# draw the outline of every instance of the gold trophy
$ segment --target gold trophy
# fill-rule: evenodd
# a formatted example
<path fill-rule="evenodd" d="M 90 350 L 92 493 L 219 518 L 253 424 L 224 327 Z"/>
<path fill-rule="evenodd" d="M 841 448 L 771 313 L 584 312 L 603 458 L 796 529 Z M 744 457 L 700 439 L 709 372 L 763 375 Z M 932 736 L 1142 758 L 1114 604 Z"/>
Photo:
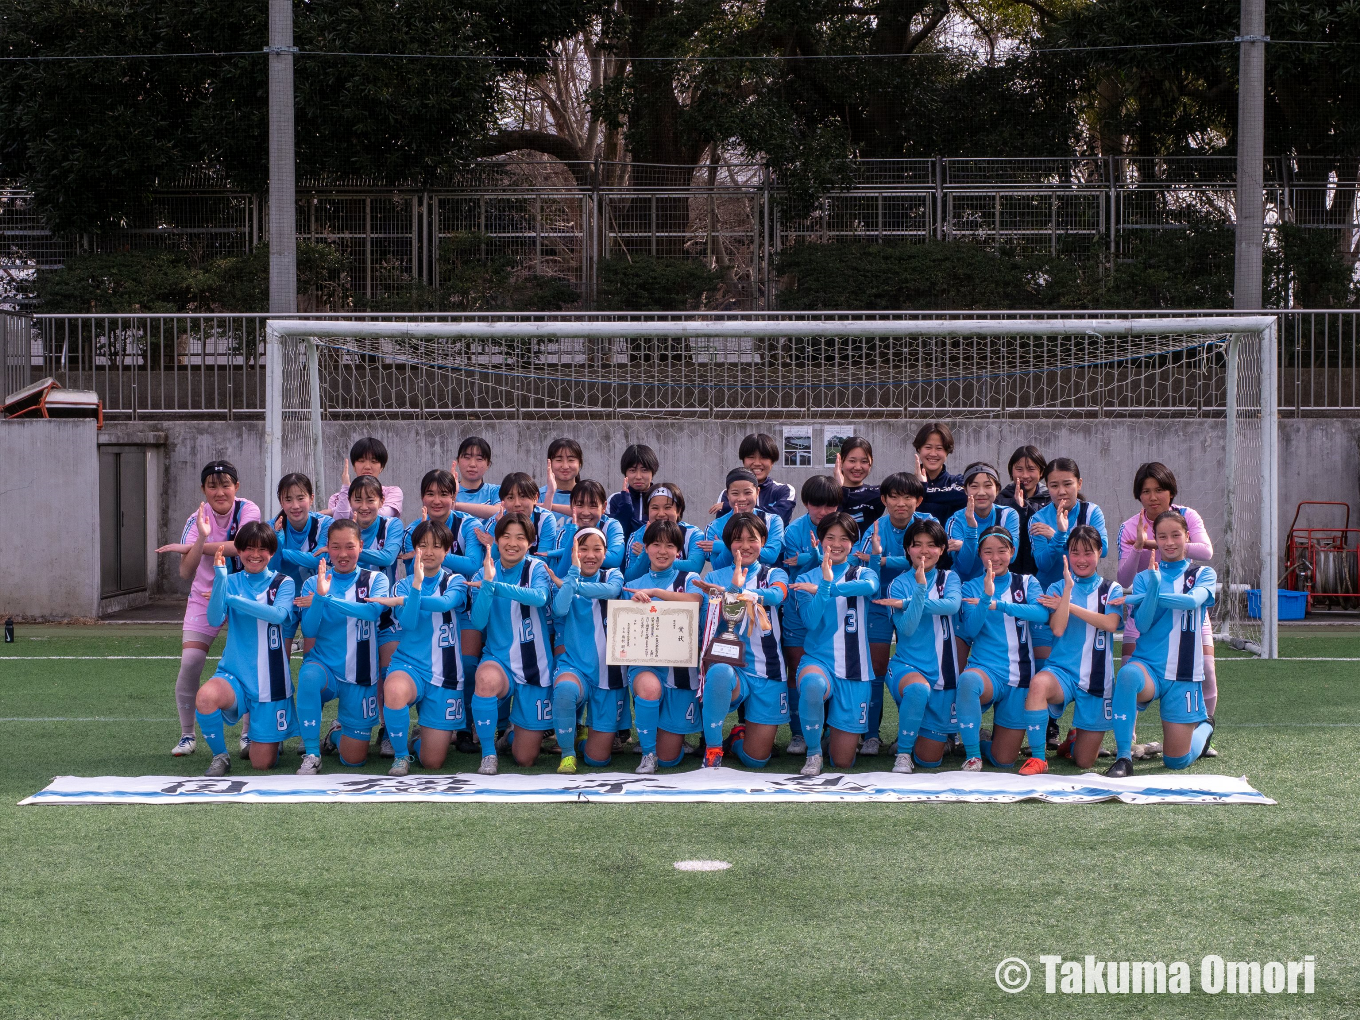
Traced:
<path fill-rule="evenodd" d="M 718 664 L 724 664 L 737 668 L 744 668 L 746 664 L 746 648 L 744 642 L 735 632 L 742 618 L 748 613 L 748 605 L 742 594 L 723 591 L 721 595 L 721 621 L 702 658 L 702 666 L 706 668 Z"/>

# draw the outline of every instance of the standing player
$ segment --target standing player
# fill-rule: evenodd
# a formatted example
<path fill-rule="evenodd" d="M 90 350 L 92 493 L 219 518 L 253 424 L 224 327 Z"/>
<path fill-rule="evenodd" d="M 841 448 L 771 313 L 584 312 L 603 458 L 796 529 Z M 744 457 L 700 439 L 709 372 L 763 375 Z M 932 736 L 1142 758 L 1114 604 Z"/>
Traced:
<path fill-rule="evenodd" d="M 555 583 L 557 575 L 563 575 L 570 569 L 574 547 L 574 536 L 582 529 L 595 528 L 605 535 L 607 551 L 603 566 L 607 571 L 623 566 L 625 551 L 625 541 L 622 524 L 605 515 L 607 499 L 603 484 L 587 478 L 578 482 L 570 495 L 569 517 L 559 517 L 560 531 L 554 540 L 555 551 L 550 553 L 540 552 L 536 554 L 545 561 L 554 575 Z"/>
<path fill-rule="evenodd" d="M 851 561 L 851 551 L 860 534 L 852 517 L 839 511 L 825 516 L 816 530 L 823 557 L 820 569 L 805 573 L 789 587 L 797 592 L 798 609 L 805 627 L 804 651 L 797 680 L 800 722 L 809 753 L 800 775 L 815 776 L 822 770 L 822 738 L 824 726 L 829 727 L 829 752 L 833 763 L 844 769 L 853 763 L 861 734 L 865 732 L 873 671 L 868 648 L 866 618 L 869 599 L 879 590 L 875 571 Z"/>
<path fill-rule="evenodd" d="M 771 472 L 780 455 L 778 445 L 773 437 L 764 433 L 745 435 L 739 447 L 738 455 L 742 465 L 756 476 L 758 487 L 757 507 L 761 510 L 779 516 L 783 524 L 788 525 L 795 505 L 795 490 L 790 484 L 775 481 L 771 476 Z M 725 490 L 710 509 L 710 515 L 724 515 L 732 510 Z"/>
<path fill-rule="evenodd" d="M 841 511 L 849 514 L 856 522 L 863 536 L 868 527 L 880 518 L 884 511 L 880 496 L 880 487 L 866 483 L 873 466 L 873 451 L 869 441 L 861 437 L 850 437 L 843 442 L 837 455 L 834 468 L 834 478 L 842 487 Z"/>
<path fill-rule="evenodd" d="M 436 468 L 425 474 L 421 482 L 422 513 L 420 519 L 412 523 L 406 530 L 403 542 L 401 559 L 406 562 L 415 559 L 414 531 L 424 521 L 442 524 L 450 530 L 453 539 L 443 561 L 443 567 L 470 579 L 481 566 L 482 548 L 478 542 L 473 550 L 464 546 L 464 525 L 469 521 L 476 523 L 476 519 L 453 510 L 456 501 L 457 483 L 451 472 Z"/>
<path fill-rule="evenodd" d="M 483 749 L 479 774 L 496 775 L 498 768 L 495 741 L 500 698 L 513 696 L 510 719 L 513 730 L 511 749 L 517 764 L 528 767 L 536 759 L 544 733 L 553 729 L 552 708 L 553 659 L 546 609 L 553 588 L 545 565 L 528 554 L 536 539 L 535 526 L 526 514 L 511 511 L 503 513 L 495 524 L 496 557 L 488 546 L 482 568 L 470 585 L 478 589 L 470 612 L 471 628 L 485 633 L 485 643 L 475 680 L 475 694 L 471 701 L 473 721 Z"/>
<path fill-rule="evenodd" d="M 360 527 L 364 547 L 358 561 L 359 567 L 381 571 L 388 581 L 389 588 L 395 584 L 397 560 L 401 552 L 406 532 L 399 517 L 382 516 L 383 487 L 376 477 L 368 475 L 356 477 L 349 487 L 348 498 L 352 518 Z"/>
<path fill-rule="evenodd" d="M 312 510 L 313 490 L 311 481 L 304 473 L 290 473 L 280 480 L 277 493 L 281 509 L 273 524 L 279 546 L 269 565 L 272 571 L 282 572 L 294 580 L 294 593 L 300 593 L 304 582 L 315 574 L 319 560 L 324 554 L 332 517 Z M 295 607 L 289 619 L 284 625 L 285 659 L 289 659 L 301 618 L 301 607 Z"/>
<path fill-rule="evenodd" d="M 977 540 L 980 533 L 994 526 L 1004 526 L 1012 534 L 1018 549 L 1019 537 L 1019 517 L 1015 509 L 996 503 L 999 487 L 999 477 L 996 469 L 989 464 L 979 462 L 971 465 L 964 472 L 964 485 L 967 502 L 965 508 L 953 514 L 945 525 L 955 569 L 964 582 L 981 575 L 984 569 L 977 555 Z"/>
<path fill-rule="evenodd" d="M 821 555 L 816 536 L 816 526 L 828 515 L 838 511 L 843 496 L 841 487 L 831 475 L 813 475 L 805 481 L 800 495 L 807 512 L 791 523 L 785 530 L 781 564 L 789 576 L 795 578 L 820 565 Z M 802 733 L 798 707 L 796 678 L 804 647 L 805 631 L 795 598 L 786 598 L 780 608 L 781 639 L 790 687 L 790 740 L 785 750 L 790 755 L 805 754 L 807 749 Z"/>
<path fill-rule="evenodd" d="M 279 544 L 272 528 L 258 521 L 243 524 L 234 541 L 244 570 L 229 575 L 224 550 L 219 546 L 214 555 L 214 582 L 207 612 L 209 622 L 217 628 L 230 621 L 226 646 L 215 674 L 196 693 L 196 718 L 214 757 L 205 775 L 218 778 L 230 771 L 231 759 L 225 745 L 224 728 L 249 715 L 249 755 L 254 769 L 269 769 L 277 763 L 280 743 L 297 732 L 292 699 L 292 679 L 283 627 L 291 618 L 295 588 L 292 577 L 266 569 Z"/>
<path fill-rule="evenodd" d="M 495 513 L 479 525 L 472 537 L 488 550 L 495 561 L 499 559 L 496 527 L 500 518 L 508 514 L 518 514 L 529 520 L 534 528 L 528 555 L 551 561 L 556 560 L 562 518 L 558 514 L 548 511 L 537 505 L 538 489 L 531 476 L 522 472 L 513 472 L 505 476 L 499 487 L 501 499 Z"/>
<path fill-rule="evenodd" d="M 777 729 L 789 721 L 788 691 L 780 645 L 778 609 L 788 595 L 787 574 L 780 568 L 759 563 L 759 555 L 768 537 L 765 522 L 754 513 L 733 513 L 723 531 L 723 542 L 733 555 L 734 565 L 711 571 L 705 580 L 690 576 L 689 587 L 705 594 L 705 641 L 713 636 L 721 623 L 723 594 L 738 595 L 749 607 L 736 631 L 745 646 L 745 665 L 737 666 L 721 663 L 708 666 L 702 676 L 701 711 L 706 749 L 703 767 L 720 767 L 725 747 L 730 748 L 747 767 L 762 768 L 772 756 Z M 725 744 L 723 737 L 724 720 L 739 704 L 744 706 L 744 721 L 735 727 Z"/>
<path fill-rule="evenodd" d="M 242 524 L 260 520 L 260 509 L 252 501 L 238 497 L 239 477 L 236 468 L 227 461 L 217 460 L 205 465 L 201 473 L 201 486 L 205 500 L 186 522 L 180 543 L 164 545 L 157 549 L 158 553 L 176 552 L 181 554 L 180 578 L 192 581 L 184 618 L 181 663 L 175 686 L 175 693 L 182 734 L 171 753 L 176 757 L 194 753 L 196 745 L 194 733 L 196 698 L 208 652 L 220 629 L 207 621 L 207 608 L 214 578 L 213 560 L 219 548 L 224 553 L 228 573 L 241 570 L 233 540 Z M 247 751 L 249 740 L 241 740 L 241 751 Z"/>
<path fill-rule="evenodd" d="M 1117 576 L 1122 586 L 1131 586 L 1137 573 L 1148 568 L 1156 543 L 1152 536 L 1152 523 L 1161 513 L 1174 509 L 1186 519 L 1189 537 L 1185 554 L 1190 559 L 1205 562 L 1213 558 L 1213 546 L 1201 516 L 1193 508 L 1173 503 L 1179 491 L 1175 477 L 1167 466 L 1158 462 L 1141 464 L 1133 481 L 1134 496 L 1142 503 L 1142 511 L 1122 523 L 1118 537 L 1119 562 Z M 1204 701 L 1210 724 L 1214 721 L 1217 698 L 1216 673 L 1211 615 L 1205 611 L 1202 638 L 1204 661 Z M 1121 648 L 1122 662 L 1127 662 L 1136 648 L 1138 629 L 1132 612 L 1125 619 Z M 1204 750 L 1205 756 L 1216 756 L 1217 752 L 1207 745 Z"/>
<path fill-rule="evenodd" d="M 979 553 L 985 568 L 984 576 L 963 584 L 959 634 L 970 646 L 967 665 L 958 678 L 956 700 L 959 729 L 966 757 L 963 771 L 981 771 L 983 754 L 998 768 L 1012 768 L 1029 724 L 1024 703 L 1038 662 L 1048 655 L 1048 647 L 1036 647 L 1032 627 L 1047 626 L 1050 612 L 1039 602 L 1044 590 L 1033 576 L 1010 573 L 1010 563 L 1014 553 L 1014 539 L 1007 528 L 995 525 L 980 536 Z M 982 712 L 989 706 L 994 708 L 993 740 L 983 745 L 980 734 Z M 1048 716 L 1045 707 L 1041 712 L 1045 728 Z M 1041 728 L 1038 749 L 1045 747 Z"/>
<path fill-rule="evenodd" d="M 351 519 L 334 520 L 328 536 L 327 559 L 320 562 L 317 574 L 305 582 L 300 602 L 307 602 L 302 618 L 302 635 L 314 641 L 299 670 L 296 705 L 305 749 L 299 775 L 316 775 L 320 770 L 322 749 L 337 750 L 341 764 L 356 768 L 366 761 L 373 730 L 379 723 L 379 701 L 376 685 L 379 678 L 378 624 L 385 607 L 368 599 L 389 594 L 387 578 L 381 571 L 359 567 L 363 547 L 359 524 Z M 320 727 L 323 704 L 338 699 L 339 716 L 323 744 Z M 331 738 L 339 731 L 338 746 Z"/>
<path fill-rule="evenodd" d="M 913 757 L 928 768 L 940 765 L 948 735 L 958 732 L 955 703 L 958 670 L 954 619 L 961 607 L 961 589 L 957 573 L 936 567 L 948 544 L 944 529 L 932 516 L 910 524 L 904 541 L 913 569 L 894 578 L 885 599 L 874 600 L 874 604 L 889 609 L 896 634 L 896 650 L 889 665 L 890 691 L 899 709 L 899 728 L 893 773 L 913 773 Z"/>
<path fill-rule="evenodd" d="M 341 489 L 329 497 L 328 512 L 334 519 L 343 519 L 353 516 L 348 496 L 351 480 L 350 465 L 354 466 L 354 477 L 370 476 L 378 479 L 388 462 L 388 451 L 381 441 L 373 437 L 365 437 L 355 442 L 351 449 L 349 459 L 343 463 L 341 478 Z M 400 518 L 403 504 L 403 493 L 400 487 L 383 485 L 381 489 L 382 499 L 380 513 L 383 517 Z"/>
<path fill-rule="evenodd" d="M 1113 716 L 1117 759 L 1105 775 L 1123 778 L 1132 774 L 1132 742 L 1137 709 L 1158 698 L 1164 734 L 1163 762 L 1170 769 L 1184 769 L 1202 753 L 1213 731 L 1203 699 L 1204 657 L 1201 639 L 1204 612 L 1215 602 L 1216 572 L 1209 566 L 1196 564 L 1185 556 L 1190 536 L 1185 518 L 1173 509 L 1159 514 L 1154 523 L 1155 551 L 1150 568 L 1138 574 L 1125 604 L 1134 606 L 1140 636 L 1133 656 L 1117 673 L 1113 701 Z"/>
<path fill-rule="evenodd" d="M 702 726 L 697 699 L 698 677 L 696 668 L 676 668 L 632 667 L 627 677 L 634 694 L 634 710 L 642 759 L 636 771 L 641 774 L 653 774 L 659 766 L 672 767 L 684 760 L 684 736 L 701 731 Z M 702 596 L 688 590 L 687 581 L 693 574 L 680 568 L 676 562 L 685 541 L 684 531 L 678 524 L 667 520 L 658 520 L 649 524 L 642 535 L 651 569 L 626 588 L 634 601 L 702 601 Z"/>
<path fill-rule="evenodd" d="M 492 451 L 489 443 L 481 436 L 470 436 L 460 443 L 456 458 L 450 469 L 458 485 L 454 510 L 481 519 L 492 516 L 496 511 L 500 499 L 499 486 L 485 482 L 484 477 L 492 462 Z"/>
<path fill-rule="evenodd" d="M 965 506 L 966 502 L 962 476 L 948 471 L 946 461 L 954 451 L 954 437 L 948 424 L 936 421 L 925 424 L 918 431 L 913 441 L 917 457 L 918 474 L 926 491 L 926 497 L 920 508 L 921 512 L 934 516 L 942 525 L 946 525 L 950 517 Z M 946 567 L 950 559 L 946 554 Z"/>
<path fill-rule="evenodd" d="M 699 547 L 704 550 L 712 567 L 716 569 L 732 565 L 732 558 L 721 537 L 728 522 L 734 513 L 753 513 L 765 522 L 768 535 L 765 546 L 760 553 L 760 562 L 766 565 L 776 565 L 783 548 L 783 521 L 777 514 L 757 509 L 759 491 L 757 477 L 747 468 L 737 468 L 729 472 L 726 479 L 726 496 L 732 511 L 715 520 L 706 530 L 704 539 L 698 542 Z"/>
<path fill-rule="evenodd" d="M 879 488 L 881 502 L 887 510 L 886 517 L 880 516 L 862 535 L 856 547 L 855 557 L 873 569 L 879 578 L 880 592 L 887 592 L 894 580 L 912 565 L 904 546 L 905 535 L 914 522 L 935 519 L 917 510 L 924 498 L 924 487 L 917 476 L 905 473 L 895 473 L 887 477 Z M 860 754 L 877 755 L 881 749 L 880 731 L 894 623 L 887 609 L 879 604 L 871 603 L 868 620 L 870 652 L 875 674 L 872 690 L 866 739 L 860 749 Z"/>
<path fill-rule="evenodd" d="M 415 551 L 412 574 L 398 582 L 393 598 L 379 600 L 396 611 L 399 643 L 386 674 L 383 687 L 383 720 L 395 755 L 389 776 L 408 776 L 412 761 L 409 733 L 411 705 L 416 705 L 422 734 L 415 747 L 423 767 L 437 769 L 443 765 L 454 733 L 465 728 L 464 679 L 459 644 L 461 615 L 466 606 L 467 586 L 465 579 L 442 565 L 452 542 L 452 534 L 445 524 L 427 520 L 417 525 L 412 534 Z"/>
<path fill-rule="evenodd" d="M 615 735 L 629 723 L 627 682 L 624 667 L 606 665 L 607 612 L 608 600 L 620 598 L 624 582 L 621 571 L 603 566 L 607 556 L 606 534 L 596 527 L 582 527 L 571 538 L 571 563 L 552 602 L 558 644 L 555 649 L 556 665 L 552 697 L 554 724 L 561 755 L 558 773 L 576 773 L 576 726 L 578 705 L 587 703 L 590 729 L 580 753 L 587 765 L 602 768 L 610 763 Z"/>
<path fill-rule="evenodd" d="M 1102 540 L 1102 556 L 1108 552 L 1108 539 L 1105 519 L 1100 507 L 1081 498 L 1082 484 L 1080 470 L 1074 460 L 1060 456 L 1047 465 L 1046 482 L 1052 502 L 1034 514 L 1030 524 L 1032 547 L 1040 581 L 1046 589 L 1062 579 L 1063 558 L 1071 528 L 1088 523 L 1097 530 Z"/>
<path fill-rule="evenodd" d="M 1020 525 L 1019 542 L 1013 567 L 1018 572 L 1032 574 L 1037 572 L 1033 557 L 1029 525 L 1035 513 L 1050 501 L 1043 477 L 1047 467 L 1047 462 L 1035 445 L 1025 445 L 1015 449 L 1008 462 L 1008 471 L 1011 481 L 1000 493 L 997 502 L 1016 510 Z"/>
<path fill-rule="evenodd" d="M 580 481 L 580 473 L 583 462 L 583 452 L 579 442 L 568 437 L 560 437 L 553 440 L 548 447 L 546 483 L 539 491 L 539 507 L 570 516 L 570 499 L 573 489 Z"/>
<path fill-rule="evenodd" d="M 620 461 L 620 470 L 624 478 L 623 489 L 611 496 L 608 505 L 608 515 L 619 522 L 624 529 L 625 539 L 630 539 L 634 533 L 646 525 L 646 513 L 645 498 L 659 469 L 659 459 L 651 447 L 641 444 L 631 444 L 625 450 Z"/>
<path fill-rule="evenodd" d="M 1049 589 L 1039 602 L 1051 611 L 1050 626 L 1056 640 L 1043 668 L 1034 676 L 1026 702 L 1031 756 L 1020 768 L 1022 776 L 1047 772 L 1043 738 L 1049 705 L 1061 712 L 1069 701 L 1075 705 L 1072 729 L 1058 753 L 1069 755 L 1082 769 L 1090 769 L 1098 757 L 1104 734 L 1113 728 L 1112 700 L 1114 677 L 1113 642 L 1121 620 L 1122 588 L 1118 583 L 1106 581 L 1098 573 L 1101 545 L 1099 533 L 1087 524 L 1071 529 L 1063 581 Z"/>

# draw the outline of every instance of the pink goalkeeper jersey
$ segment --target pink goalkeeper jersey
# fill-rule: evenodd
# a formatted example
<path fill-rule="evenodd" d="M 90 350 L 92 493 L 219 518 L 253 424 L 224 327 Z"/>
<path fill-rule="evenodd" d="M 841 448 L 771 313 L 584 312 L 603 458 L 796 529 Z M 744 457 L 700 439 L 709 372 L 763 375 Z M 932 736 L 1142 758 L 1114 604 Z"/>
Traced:
<path fill-rule="evenodd" d="M 1151 549 L 1134 550 L 1137 534 L 1137 521 L 1145 514 L 1141 511 L 1122 523 L 1119 533 L 1117 580 L 1126 590 L 1130 590 L 1134 579 L 1139 572 L 1148 568 L 1151 561 Z M 1189 539 L 1185 553 L 1185 557 L 1202 563 L 1213 559 L 1213 547 L 1201 516 L 1193 509 L 1173 504 L 1172 508 L 1183 514 L 1186 519 Z M 1153 523 L 1144 517 L 1147 532 L 1150 537 L 1153 530 Z"/>
<path fill-rule="evenodd" d="M 244 524 L 251 521 L 260 521 L 261 515 L 258 506 L 250 500 L 238 498 L 232 510 L 224 516 L 219 515 L 209 507 L 209 517 L 212 524 L 210 535 L 205 541 L 209 543 L 224 542 Z M 205 609 L 212 590 L 214 579 L 213 557 L 205 553 L 201 558 L 193 579 L 190 597 L 191 601 L 201 602 Z M 197 509 L 190 515 L 183 530 L 181 541 L 186 544 L 194 544 L 197 533 Z"/>

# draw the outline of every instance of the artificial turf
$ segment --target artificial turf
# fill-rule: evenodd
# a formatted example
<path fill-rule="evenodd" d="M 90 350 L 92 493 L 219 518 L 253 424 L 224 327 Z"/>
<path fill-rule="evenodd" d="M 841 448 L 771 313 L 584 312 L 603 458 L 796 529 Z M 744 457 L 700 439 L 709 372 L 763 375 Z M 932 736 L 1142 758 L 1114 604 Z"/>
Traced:
<path fill-rule="evenodd" d="M 165 659 L 30 659 L 0 663 L 0 1016 L 311 1017 L 781 1017 L 1353 1017 L 1360 1014 L 1360 811 L 1359 706 L 1348 696 L 1360 678 L 1360 661 L 1220 661 L 1219 758 L 1197 762 L 1191 771 L 1244 775 L 1279 806 L 790 804 L 552 805 L 349 804 L 15 807 L 57 774 L 199 775 L 208 753 L 173 760 L 176 628 L 107 627 L 24 627 L 0 656 L 171 656 Z M 1071 959 L 1190 961 L 1193 992 L 1184 996 L 1044 995 L 1038 956 L 1049 952 Z M 1206 954 L 1260 962 L 1317 957 L 1314 995 L 1206 995 L 1199 990 L 1199 960 Z M 1360 656 L 1360 635 L 1316 630 L 1284 633 L 1285 656 Z M 1018 996 L 999 991 L 993 971 L 1009 955 L 1028 960 L 1036 980 Z M 727 872 L 679 873 L 672 863 L 692 857 L 732 862 Z M 1140 720 L 1140 739 L 1156 739 L 1155 709 Z M 472 769 L 472 757 L 451 755 L 448 771 Z M 795 761 L 776 756 L 771 768 L 793 772 Z M 884 756 L 856 768 L 889 768 Z"/>

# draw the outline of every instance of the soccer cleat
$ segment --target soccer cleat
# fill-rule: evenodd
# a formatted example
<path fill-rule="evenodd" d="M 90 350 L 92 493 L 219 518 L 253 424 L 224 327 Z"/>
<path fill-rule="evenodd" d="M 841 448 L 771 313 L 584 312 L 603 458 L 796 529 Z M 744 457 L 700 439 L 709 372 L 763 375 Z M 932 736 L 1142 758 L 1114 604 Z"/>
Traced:
<path fill-rule="evenodd" d="M 1073 746 L 1076 732 L 1075 728 L 1070 728 L 1066 737 L 1055 749 L 1058 757 L 1062 758 L 1071 759 Z"/>
<path fill-rule="evenodd" d="M 950 734 L 947 739 L 943 753 L 944 756 L 954 756 L 963 754 L 963 746 L 959 734 Z M 986 736 L 981 739 L 987 739 Z"/>
<path fill-rule="evenodd" d="M 803 767 L 800 771 L 800 775 L 804 777 L 814 777 L 820 774 L 822 770 L 823 759 L 821 754 L 809 754 Z"/>
<path fill-rule="evenodd" d="M 1218 751 L 1212 747 L 1213 731 L 1212 728 L 1210 734 L 1200 755 L 1201 758 L 1213 758 L 1218 756 Z M 1211 727 L 1215 727 L 1215 719 L 1213 714 L 1209 714 L 1207 721 Z"/>
<path fill-rule="evenodd" d="M 910 753 L 899 753 L 896 757 L 892 772 L 899 774 L 912 774 L 914 771 L 914 764 Z"/>
<path fill-rule="evenodd" d="M 1105 776 L 1112 778 L 1127 778 L 1131 776 L 1133 772 L 1133 766 L 1131 758 L 1121 757 L 1116 759 L 1113 765 L 1105 772 Z"/>
<path fill-rule="evenodd" d="M 876 736 L 871 736 L 864 740 L 859 750 L 858 754 L 869 756 L 875 756 L 881 753 L 882 746 L 880 738 Z"/>
<path fill-rule="evenodd" d="M 721 747 L 708 747 L 705 751 L 702 767 L 707 768 L 716 768 L 722 766 L 723 758 L 723 751 Z"/>
<path fill-rule="evenodd" d="M 1027 759 L 1021 766 L 1018 774 L 1026 776 L 1044 774 L 1048 772 L 1048 767 L 1045 759 L 1035 756 Z"/>
<path fill-rule="evenodd" d="M 784 752 L 790 755 L 805 755 L 807 751 L 807 746 L 806 741 L 801 733 L 796 733 L 791 738 Z"/>
<path fill-rule="evenodd" d="M 413 758 L 410 756 L 395 757 L 392 767 L 388 770 L 388 775 L 392 777 L 404 777 L 409 776 Z"/>
<path fill-rule="evenodd" d="M 322 739 L 320 747 L 322 755 L 333 755 L 338 754 L 338 742 L 333 739 L 333 735 L 339 733 L 341 729 L 340 723 L 336 721 L 332 723 L 330 729 Z"/>
<path fill-rule="evenodd" d="M 240 758 L 244 760 L 249 758 L 249 750 L 251 742 L 248 734 L 242 734 L 239 743 L 239 752 Z"/>
<path fill-rule="evenodd" d="M 723 753 L 730 752 L 734 742 L 740 739 L 744 740 L 745 734 L 745 724 L 738 723 L 724 740 L 722 744 L 722 749 Z"/>
<path fill-rule="evenodd" d="M 511 730 L 507 729 L 498 733 L 494 746 L 495 752 L 503 752 L 509 749 L 511 744 Z"/>
<path fill-rule="evenodd" d="M 488 776 L 493 776 L 497 774 L 498 770 L 498 759 L 496 754 L 484 755 L 478 769 L 478 774 Z"/>
<path fill-rule="evenodd" d="M 196 738 L 192 735 L 186 735 L 181 737 L 172 750 L 172 755 L 178 757 L 190 755 L 194 753 L 196 749 Z"/>
<path fill-rule="evenodd" d="M 214 755 L 212 759 L 209 767 L 204 774 L 207 777 L 220 777 L 225 775 L 231 770 L 231 757 L 229 753 L 223 752 L 224 753 Z"/>
<path fill-rule="evenodd" d="M 1162 749 L 1161 743 L 1156 741 L 1143 744 L 1134 744 L 1132 748 L 1132 756 L 1133 760 L 1147 760 L 1155 757 L 1161 753 Z"/>
<path fill-rule="evenodd" d="M 961 768 L 962 771 L 975 772 L 981 772 L 983 766 L 981 757 L 971 757 L 966 759 Z"/>
<path fill-rule="evenodd" d="M 1060 727 L 1057 720 L 1050 718 L 1047 725 L 1045 742 L 1047 747 L 1051 749 L 1059 746 Z"/>
<path fill-rule="evenodd" d="M 395 751 L 385 730 L 380 732 L 379 755 L 384 758 L 395 758 Z"/>
<path fill-rule="evenodd" d="M 471 734 L 466 730 L 457 731 L 455 748 L 458 753 L 469 754 L 474 753 L 477 749 L 476 745 L 472 738 Z"/>
<path fill-rule="evenodd" d="M 557 769 L 558 774 L 566 774 L 564 775 L 576 774 L 577 770 L 577 761 L 575 755 L 564 755 L 561 760 Z"/>
<path fill-rule="evenodd" d="M 635 774 L 655 774 L 658 767 L 658 759 L 655 753 L 648 752 L 643 755 L 640 763 L 635 770 Z"/>
<path fill-rule="evenodd" d="M 316 775 L 320 773 L 322 761 L 318 755 L 307 753 L 304 754 L 301 764 L 296 773 L 298 775 Z"/>

